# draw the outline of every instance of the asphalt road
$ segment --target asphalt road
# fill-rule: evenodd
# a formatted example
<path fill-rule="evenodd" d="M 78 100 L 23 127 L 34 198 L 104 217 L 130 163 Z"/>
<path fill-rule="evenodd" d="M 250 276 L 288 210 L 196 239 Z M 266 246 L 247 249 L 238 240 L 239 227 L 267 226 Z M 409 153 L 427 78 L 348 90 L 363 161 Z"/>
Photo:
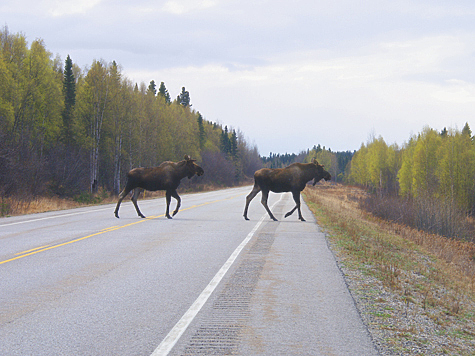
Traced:
<path fill-rule="evenodd" d="M 290 194 L 270 194 L 269 204 L 279 221 L 271 222 L 260 202 L 260 194 L 252 201 L 249 211 L 250 221 L 245 221 L 242 216 L 246 196 L 252 187 L 246 187 L 206 193 L 182 195 L 182 210 L 171 220 L 166 219 L 164 198 L 138 202 L 147 219 L 139 219 L 130 201 L 122 203 L 119 220 L 113 216 L 115 204 L 0 219 L 0 355 L 155 355 L 378 355 L 360 318 L 324 236 L 304 203 L 302 212 L 307 221 L 300 222 L 296 214 L 284 220 L 283 215 L 294 206 Z"/>

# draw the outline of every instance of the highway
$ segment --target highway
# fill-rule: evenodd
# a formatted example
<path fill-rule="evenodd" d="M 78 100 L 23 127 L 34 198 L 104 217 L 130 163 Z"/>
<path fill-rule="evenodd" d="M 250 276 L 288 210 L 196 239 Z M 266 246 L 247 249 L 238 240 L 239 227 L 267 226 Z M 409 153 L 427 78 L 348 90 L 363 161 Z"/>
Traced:
<path fill-rule="evenodd" d="M 295 205 L 290 193 L 269 195 L 269 205 L 279 222 L 271 221 L 260 202 L 260 194 L 250 203 L 248 222 L 242 217 L 246 195 L 251 191 L 251 186 L 196 194 L 182 194 L 182 210 L 171 220 L 165 218 L 165 198 L 140 200 L 139 205 L 146 219 L 139 219 L 131 202 L 127 199 L 122 203 L 119 220 L 113 216 L 115 204 L 104 205 L 0 219 L 0 355 L 145 355 L 360 355 L 369 356 L 378 354 L 360 317 L 323 234 L 307 206 L 302 203 L 302 213 L 307 222 L 299 221 L 296 213 L 284 220 L 283 215 Z"/>

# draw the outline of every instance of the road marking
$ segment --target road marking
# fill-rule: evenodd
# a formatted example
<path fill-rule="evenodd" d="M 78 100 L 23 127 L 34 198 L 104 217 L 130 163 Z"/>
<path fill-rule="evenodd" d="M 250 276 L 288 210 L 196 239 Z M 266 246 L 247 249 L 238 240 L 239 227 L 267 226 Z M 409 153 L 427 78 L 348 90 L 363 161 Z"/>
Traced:
<path fill-rule="evenodd" d="M 242 250 L 252 238 L 264 220 L 268 216 L 266 212 L 247 236 L 235 250 L 217 273 L 205 288 L 188 310 L 171 330 L 168 334 L 150 356 L 166 356 L 172 349 L 181 337 L 196 316 L 208 299 L 230 268 Z M 282 200 L 282 194 L 280 199 L 272 205 L 271 209 Z"/>
<path fill-rule="evenodd" d="M 113 226 L 105 228 L 98 232 L 63 243 L 58 244 L 52 246 L 48 245 L 35 248 L 14 254 L 18 256 L 2 261 L 0 261 L 0 265 L 9 262 L 23 258 L 29 256 L 42 252 L 67 245 L 84 240 L 88 238 L 106 233 L 127 227 L 147 221 L 165 216 L 165 214 L 154 216 L 145 218 L 135 222 L 120 226 Z M 23 223 L 43 220 L 50 219 L 58 217 L 62 217 L 83 214 L 87 212 L 80 212 L 78 213 L 64 214 L 56 216 L 37 219 L 14 223 L 1 225 L 2 226 L 14 225 Z M 214 203 L 222 201 L 229 199 L 230 198 L 226 198 L 226 199 L 207 202 L 179 210 L 184 211 Z M 88 212 L 93 212 L 110 209 L 108 207 L 103 209 L 96 209 Z M 233 198 L 238 197 L 234 196 Z"/>
<path fill-rule="evenodd" d="M 20 255 L 16 257 L 2 261 L 0 261 L 0 265 L 9 262 L 49 250 L 59 247 L 67 245 L 84 240 L 88 238 L 127 227 L 144 222 L 150 220 L 165 216 L 165 214 L 156 216 L 148 217 L 135 222 L 120 226 L 115 226 L 101 230 L 101 231 L 79 238 L 63 243 L 58 244 L 52 246 L 48 245 L 41 247 L 36 248 L 26 251 L 19 253 Z"/>
<path fill-rule="evenodd" d="M 19 255 L 33 251 L 38 250 L 49 246 L 51 245 L 47 245 L 39 247 L 24 251 L 17 253 L 15 253 L 15 255 Z"/>
<path fill-rule="evenodd" d="M 0 228 L 3 227 L 34 222 L 53 219 L 58 218 L 70 216 L 81 215 L 83 214 L 95 212 L 102 211 L 110 209 L 110 207 L 106 207 L 108 208 L 104 208 L 84 211 L 80 212 L 63 214 L 59 215 L 28 220 L 23 221 L 4 224 L 0 224 Z M 226 200 L 233 199 L 239 196 L 244 195 L 244 193 L 242 193 L 231 197 L 223 199 L 223 201 Z M 152 201 L 156 199 L 165 199 L 161 197 L 160 198 L 150 199 L 143 201 L 141 201 L 141 204 Z M 214 203 L 215 202 L 220 201 L 218 200 L 217 200 L 205 203 L 206 204 Z M 181 209 L 181 211 L 190 209 L 191 208 L 187 208 L 185 209 Z"/>
<path fill-rule="evenodd" d="M 78 215 L 89 213 L 106 210 L 111 209 L 109 208 L 110 207 L 106 208 L 91 210 L 80 212 L 64 214 L 47 217 L 34 219 L 23 221 L 10 223 L 4 224 L 0 224 L 0 227 L 10 226 L 15 225 L 27 223 L 40 221 L 58 218 L 63 217 Z"/>
<path fill-rule="evenodd" d="M 120 226 L 113 226 L 111 227 L 105 228 L 99 231 L 104 232 L 112 231 L 118 228 L 120 228 Z"/>
<path fill-rule="evenodd" d="M 114 226 L 86 236 L 52 246 L 48 245 L 41 247 L 36 248 L 22 252 L 25 253 L 18 256 L 4 261 L 0 261 L 0 265 L 9 262 L 23 258 L 29 256 L 59 247 L 67 245 L 87 239 L 91 237 L 99 235 L 137 224 L 145 222 L 145 221 L 165 216 L 164 214 L 162 215 L 149 217 L 135 222 L 120 226 Z"/>

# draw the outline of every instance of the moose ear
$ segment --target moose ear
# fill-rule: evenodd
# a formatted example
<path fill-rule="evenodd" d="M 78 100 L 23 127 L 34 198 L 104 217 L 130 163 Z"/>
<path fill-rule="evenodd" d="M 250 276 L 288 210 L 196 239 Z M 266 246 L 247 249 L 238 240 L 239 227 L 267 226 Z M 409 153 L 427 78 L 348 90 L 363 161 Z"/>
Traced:
<path fill-rule="evenodd" d="M 190 159 L 189 155 L 185 155 L 184 158 L 186 161 L 190 160 Z"/>
<path fill-rule="evenodd" d="M 316 158 L 313 158 L 312 161 L 313 164 L 318 165 L 318 162 Z"/>

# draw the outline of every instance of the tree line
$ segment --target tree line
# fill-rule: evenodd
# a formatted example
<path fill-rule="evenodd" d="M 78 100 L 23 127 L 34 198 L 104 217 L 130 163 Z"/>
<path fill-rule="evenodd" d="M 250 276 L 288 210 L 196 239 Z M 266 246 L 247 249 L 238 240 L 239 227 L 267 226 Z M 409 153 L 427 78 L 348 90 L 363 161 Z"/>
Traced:
<path fill-rule="evenodd" d="M 268 168 L 282 168 L 294 163 L 310 163 L 315 158 L 319 163 L 324 165 L 326 170 L 332 175 L 332 180 L 338 182 L 346 181 L 346 177 L 348 173 L 349 164 L 353 156 L 354 152 L 348 151 L 340 151 L 334 152 L 329 148 L 327 149 L 319 144 L 310 149 L 304 150 L 297 154 L 293 153 L 291 154 L 287 153 L 283 154 L 270 153 L 268 157 L 262 157 L 263 164 Z"/>
<path fill-rule="evenodd" d="M 382 137 L 374 137 L 366 144 L 362 144 L 352 159 L 348 182 L 364 186 L 381 196 L 398 196 L 400 204 L 391 203 L 392 208 L 388 208 L 387 214 L 393 214 L 395 220 L 404 220 L 415 226 L 446 235 L 457 236 L 465 233 L 459 229 L 466 216 L 475 214 L 475 144 L 470 127 L 467 122 L 462 130 L 445 128 L 440 132 L 426 126 L 420 134 L 412 136 L 401 148 L 396 144 L 388 145 Z M 373 205 L 384 206 L 383 201 Z"/>
<path fill-rule="evenodd" d="M 201 113 L 192 108 L 189 92 L 184 88 L 173 101 L 163 81 L 158 87 L 153 79 L 148 85 L 134 83 L 122 73 L 121 67 L 114 61 L 94 60 L 89 67 L 82 69 L 68 56 L 64 62 L 57 55 L 54 59 L 41 39 L 34 40 L 30 46 L 22 33 L 11 34 L 6 26 L 0 32 L 0 167 L 0 196 L 32 196 L 47 194 L 66 196 L 103 191 L 118 194 L 124 183 L 127 170 L 140 166 L 155 166 L 166 160 L 182 160 L 185 153 L 198 160 L 205 171 L 205 176 L 198 178 L 202 184 L 234 185 L 246 179 L 262 166 L 257 147 L 249 145 L 240 131 L 206 120 Z"/>

